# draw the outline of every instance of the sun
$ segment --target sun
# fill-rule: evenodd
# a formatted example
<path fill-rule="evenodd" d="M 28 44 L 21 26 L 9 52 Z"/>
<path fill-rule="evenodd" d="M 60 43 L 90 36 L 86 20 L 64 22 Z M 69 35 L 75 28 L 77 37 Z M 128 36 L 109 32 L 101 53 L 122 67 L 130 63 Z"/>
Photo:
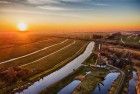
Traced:
<path fill-rule="evenodd" d="M 17 28 L 18 26 L 19 31 L 27 31 L 27 26 L 28 28 L 27 24 L 22 22 L 23 23 L 18 23 Z"/>

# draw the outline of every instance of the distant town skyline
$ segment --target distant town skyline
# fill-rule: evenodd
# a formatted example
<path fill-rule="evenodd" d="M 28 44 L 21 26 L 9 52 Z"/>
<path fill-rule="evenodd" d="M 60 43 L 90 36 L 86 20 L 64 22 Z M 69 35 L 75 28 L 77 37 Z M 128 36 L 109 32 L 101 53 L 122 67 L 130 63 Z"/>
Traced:
<path fill-rule="evenodd" d="M 90 31 L 120 31 L 118 30 L 125 31 L 139 31 L 140 29 L 140 10 L 139 12 L 140 6 L 140 1 L 138 0 L 0 0 L 0 21 L 1 21 L 0 25 L 1 27 L 0 32 L 5 31 L 16 31 L 17 29 L 17 24 L 23 22 L 27 24 L 28 24 L 28 30 L 32 32 L 33 31 L 43 31 L 48 32 L 55 31 L 59 32 L 60 31 L 66 32 L 65 31 L 77 31 L 81 32 Z"/>

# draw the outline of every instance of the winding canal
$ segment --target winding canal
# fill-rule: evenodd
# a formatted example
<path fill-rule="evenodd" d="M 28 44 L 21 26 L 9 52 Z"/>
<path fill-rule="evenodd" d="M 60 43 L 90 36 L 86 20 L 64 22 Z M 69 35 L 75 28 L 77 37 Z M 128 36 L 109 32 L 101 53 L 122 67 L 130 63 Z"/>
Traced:
<path fill-rule="evenodd" d="M 138 79 L 136 71 L 133 71 L 132 74 L 132 79 L 130 80 L 129 81 L 128 94 L 136 94 L 136 87 L 137 79 Z"/>
<path fill-rule="evenodd" d="M 80 67 L 85 60 L 90 56 L 93 50 L 94 44 L 94 42 L 90 42 L 83 53 L 76 58 L 60 69 L 44 77 L 38 81 L 34 83 L 34 84 L 30 86 L 26 89 L 21 92 L 15 94 L 37 94 L 39 93 L 44 89 L 57 82 L 64 78 L 73 72 L 73 70 L 75 70 Z"/>
<path fill-rule="evenodd" d="M 110 89 L 112 84 L 113 84 L 114 80 L 118 78 L 116 77 L 118 77 L 120 73 L 115 72 L 117 73 L 113 72 L 115 73 L 110 73 L 106 76 L 104 81 L 103 82 L 102 81 L 103 85 L 97 86 L 95 89 L 92 93 L 93 94 L 108 94 L 108 90 Z"/>

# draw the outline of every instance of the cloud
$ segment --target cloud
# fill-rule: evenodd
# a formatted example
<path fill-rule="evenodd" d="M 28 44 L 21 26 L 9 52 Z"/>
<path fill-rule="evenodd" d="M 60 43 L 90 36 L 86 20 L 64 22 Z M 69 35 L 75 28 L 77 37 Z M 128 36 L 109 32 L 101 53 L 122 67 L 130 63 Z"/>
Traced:
<path fill-rule="evenodd" d="M 92 0 L 60 0 L 64 2 L 70 2 L 77 3 L 84 2 L 88 2 Z"/>
<path fill-rule="evenodd" d="M 58 3 L 58 1 L 54 0 L 27 0 L 28 3 L 33 4 L 39 5 L 42 4 L 47 4 L 54 3 Z"/>
<path fill-rule="evenodd" d="M 99 3 L 95 4 L 97 6 L 101 6 L 108 7 L 112 5 L 106 4 Z"/>
<path fill-rule="evenodd" d="M 71 11 L 75 10 L 76 12 L 77 10 L 84 11 L 97 9 L 112 8 L 117 7 L 119 8 L 121 6 L 130 6 L 130 4 L 127 5 L 127 3 L 131 1 L 131 5 L 132 4 L 132 1 L 134 2 L 133 3 L 138 3 L 136 2 L 137 0 L 1 0 L 0 1 L 1 6 L 3 4 L 1 3 L 6 4 L 11 3 L 10 5 L 12 6 L 12 3 L 22 5 L 35 8 L 46 10 L 51 10 L 55 11 L 53 10 L 60 11 L 67 11 L 65 10 Z M 122 3 L 123 2 L 125 3 Z"/>
<path fill-rule="evenodd" d="M 12 2 L 6 1 L 0 1 L 1 4 L 8 4 Z"/>
<path fill-rule="evenodd" d="M 27 14 L 31 15 L 29 14 L 35 15 L 33 14 L 38 15 L 46 15 L 48 17 L 53 17 L 51 18 L 56 17 L 64 18 L 67 17 L 67 18 L 71 17 L 75 19 L 80 18 L 81 19 L 83 19 L 86 18 L 82 16 L 77 14 L 65 13 L 61 12 L 63 13 L 51 12 L 37 11 L 24 10 L 18 9 L 1 9 L 0 12 L 5 13 L 13 13 L 17 14 L 20 13 Z"/>
<path fill-rule="evenodd" d="M 37 8 L 48 10 L 67 10 L 65 8 L 53 6 L 37 6 Z"/>

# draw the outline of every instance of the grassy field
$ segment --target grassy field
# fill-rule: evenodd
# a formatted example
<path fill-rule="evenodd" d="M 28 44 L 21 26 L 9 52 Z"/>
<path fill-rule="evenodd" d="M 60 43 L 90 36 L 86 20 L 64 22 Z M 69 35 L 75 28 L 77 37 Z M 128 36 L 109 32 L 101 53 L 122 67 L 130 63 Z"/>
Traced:
<path fill-rule="evenodd" d="M 60 81 L 45 89 L 41 92 L 39 93 L 42 94 L 56 94 L 58 92 L 72 81 L 73 81 L 76 76 L 82 74 L 86 73 L 85 72 L 85 71 L 84 67 L 81 67 L 74 72 Z"/>
<path fill-rule="evenodd" d="M 101 69 L 98 69 L 92 70 L 91 74 L 87 75 L 85 78 L 80 84 L 74 91 L 73 94 L 89 94 L 96 88 L 97 84 L 101 82 L 103 80 L 100 78 L 103 78 L 107 75 L 108 71 L 108 70 L 100 68 Z"/>
<path fill-rule="evenodd" d="M 49 46 L 45 47 L 48 49 L 45 49 L 37 52 L 24 57 L 18 58 L 18 59 L 6 62 L 7 63 L 0 64 L 0 68 L 7 68 L 13 66 L 20 66 L 34 61 L 43 57 L 44 56 L 45 56 L 62 48 L 63 47 L 64 47 L 73 42 L 73 40 L 68 40 L 64 41 L 58 42 L 62 44 L 57 44 L 56 42 L 57 45 L 52 46 L 48 48 L 47 48 Z"/>
<path fill-rule="evenodd" d="M 110 49 L 110 51 L 113 51 L 118 53 L 121 52 L 127 53 L 127 52 L 131 53 L 132 57 L 136 59 L 140 59 L 139 56 L 140 58 L 140 51 L 138 50 L 134 50 L 129 48 L 119 47 L 118 47 L 114 45 L 104 45 L 102 46 L 104 50 L 104 47 L 106 49 Z"/>
<path fill-rule="evenodd" d="M 1 34 L 0 39 L 0 48 L 11 47 L 11 46 L 15 46 L 19 45 L 17 46 L 28 44 L 37 42 L 46 40 L 51 38 L 53 37 L 49 37 L 45 35 L 47 34 L 42 34 L 28 33 L 23 33 L 21 34 L 16 32 L 16 33 L 13 32 L 9 33 L 11 32 L 5 33 L 7 32 L 3 33 L 5 32 L 0 32 L 0 36 Z"/>
<path fill-rule="evenodd" d="M 26 64 L 28 65 L 23 66 L 24 69 L 27 69 L 31 71 L 34 70 L 31 74 L 32 75 L 34 75 L 38 73 L 52 68 L 57 64 L 63 61 L 68 58 L 73 56 L 79 49 L 80 47 L 84 46 L 85 43 L 81 41 L 76 41 L 76 43 L 70 44 L 63 49 L 59 51 L 58 52 L 45 57 L 46 58 L 43 58 L 39 60 L 32 63 Z"/>
<path fill-rule="evenodd" d="M 3 80 L 0 80 L 0 92 L 5 93 L 10 92 L 8 91 L 13 91 L 13 89 L 18 88 L 22 89 L 20 88 L 29 85 L 25 85 L 29 83 L 29 82 L 32 83 L 35 81 L 40 79 L 40 77 L 42 77 L 54 71 L 63 66 L 76 57 L 83 52 L 86 47 L 88 43 L 87 41 L 75 40 L 71 39 L 57 38 L 49 38 L 51 39 L 44 40 L 37 42 L 30 43 L 19 45 L 18 44 L 17 48 L 13 47 L 8 48 L 7 52 L 9 52 L 9 51 L 14 54 L 12 55 L 7 54 L 9 53 L 5 53 L 9 56 L 6 57 L 0 56 L 2 58 L 1 61 L 3 60 L 7 60 L 12 58 L 17 57 L 17 59 L 10 60 L 0 64 L 0 68 L 5 69 L 9 68 L 11 68 L 7 70 L 3 72 L 3 69 L 2 71 L 2 75 L 8 71 L 10 71 L 9 70 L 13 72 L 12 74 L 10 73 L 11 76 L 16 78 L 15 79 L 13 83 L 12 81 L 12 84 Z M 26 73 L 23 77 L 27 79 L 25 80 L 18 79 L 18 77 L 16 77 L 16 71 L 14 73 L 14 70 L 10 67 L 16 67 L 14 66 L 19 67 L 23 70 L 28 70 L 28 74 L 26 76 Z M 4 50 L 7 51 L 4 48 L 0 50 Z M 48 47 L 50 48 L 48 48 L 44 49 L 43 48 Z M 38 52 L 34 53 L 35 52 L 34 51 L 38 51 Z M 42 49 L 44 50 L 39 51 L 41 49 Z M 20 70 L 21 69 L 17 69 L 15 70 Z M 33 52 L 33 54 L 31 54 L 29 53 L 31 53 Z M 53 46 L 50 45 L 55 45 Z M 21 56 L 24 55 L 26 56 Z M 8 77 L 10 76 L 5 76 Z M 48 46 L 52 46 L 50 47 Z M 12 76 L 13 74 L 14 76 Z M 20 56 L 22 57 L 19 57 Z"/>
<path fill-rule="evenodd" d="M 136 45 L 140 44 L 140 36 L 123 36 L 121 37 L 124 42 L 128 44 L 131 44 Z M 121 39 L 120 40 L 121 42 Z"/>
<path fill-rule="evenodd" d="M 115 35 L 111 37 L 107 40 L 103 42 L 106 43 L 108 43 L 112 45 L 117 46 L 115 45 L 120 46 L 125 48 L 129 48 L 135 50 L 140 50 L 140 36 L 138 35 Z"/>
<path fill-rule="evenodd" d="M 91 70 L 89 67 L 80 66 L 82 67 L 79 68 L 68 76 L 63 79 L 60 81 L 45 89 L 40 93 L 43 94 L 47 94 L 45 93 L 50 94 L 56 94 L 57 93 L 63 88 L 67 85 L 74 80 L 77 75 L 85 75 L 86 73 L 86 71 Z M 95 59 L 93 55 L 92 55 L 88 58 L 87 59 L 84 63 L 83 61 L 83 64 L 88 64 L 86 65 L 90 64 L 94 64 L 95 62 L 95 60 L 93 59 Z"/>
<path fill-rule="evenodd" d="M 57 94 L 60 90 L 66 86 L 74 80 L 75 80 L 75 78 L 81 75 L 85 75 L 87 71 L 91 71 L 93 72 L 85 77 L 85 78 L 80 85 L 80 86 L 83 88 L 79 90 L 78 88 L 78 92 L 76 89 L 74 94 L 89 94 L 91 89 L 92 91 L 101 80 L 101 79 L 95 76 L 99 76 L 99 73 L 100 75 L 100 77 L 105 76 L 106 73 L 109 72 L 105 69 L 98 69 L 98 68 L 94 70 L 93 71 L 90 67 L 86 67 L 82 66 L 81 67 L 65 78 L 49 87 L 50 88 L 47 88 L 40 93 L 41 94 Z M 96 58 L 93 54 L 84 62 L 82 63 L 87 65 L 91 64 L 94 64 L 96 59 Z M 88 92 L 87 89 L 90 89 Z M 100 74 L 104 74 L 105 75 L 102 75 Z"/>
<path fill-rule="evenodd" d="M 40 42 L 30 43 L 25 45 L 15 46 L 3 49 L 0 49 L 0 52 L 5 54 L 0 54 L 0 61 L 4 61 L 9 59 L 14 58 L 28 54 L 40 49 L 44 49 L 43 48 L 54 44 L 60 42 L 64 40 L 65 39 L 52 38 L 50 39 L 49 39 L 45 41 Z"/>

